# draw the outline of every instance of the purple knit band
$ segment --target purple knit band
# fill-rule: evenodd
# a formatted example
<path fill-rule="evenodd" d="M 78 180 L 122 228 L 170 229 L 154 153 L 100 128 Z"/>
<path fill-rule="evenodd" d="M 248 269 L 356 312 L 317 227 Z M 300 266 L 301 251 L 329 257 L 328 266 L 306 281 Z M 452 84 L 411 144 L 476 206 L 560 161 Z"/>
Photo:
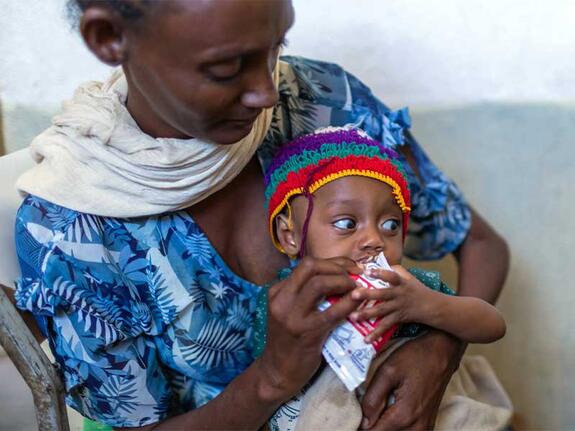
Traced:
<path fill-rule="evenodd" d="M 265 183 L 266 187 L 269 185 L 271 174 L 282 165 L 290 158 L 305 151 L 318 150 L 323 144 L 334 144 L 346 142 L 348 143 L 363 144 L 371 146 L 377 146 L 382 153 L 393 159 L 397 159 L 398 155 L 394 150 L 386 147 L 378 141 L 363 134 L 354 129 L 340 128 L 336 130 L 320 133 L 307 134 L 299 137 L 293 140 L 288 144 L 280 148 L 274 157 L 267 170 L 265 176 Z"/>

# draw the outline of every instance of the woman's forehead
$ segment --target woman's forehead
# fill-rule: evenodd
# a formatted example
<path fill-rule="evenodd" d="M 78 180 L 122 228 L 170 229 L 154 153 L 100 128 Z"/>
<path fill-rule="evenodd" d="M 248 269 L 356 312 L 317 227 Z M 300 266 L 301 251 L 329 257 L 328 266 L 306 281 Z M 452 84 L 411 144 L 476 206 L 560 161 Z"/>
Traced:
<path fill-rule="evenodd" d="M 176 39 L 190 48 L 194 48 L 194 55 L 200 56 L 199 60 L 210 61 L 218 57 L 234 54 L 238 49 L 255 50 L 278 42 L 293 24 L 294 16 L 291 0 L 176 0 L 177 6 L 167 17 L 162 26 L 171 39 Z"/>

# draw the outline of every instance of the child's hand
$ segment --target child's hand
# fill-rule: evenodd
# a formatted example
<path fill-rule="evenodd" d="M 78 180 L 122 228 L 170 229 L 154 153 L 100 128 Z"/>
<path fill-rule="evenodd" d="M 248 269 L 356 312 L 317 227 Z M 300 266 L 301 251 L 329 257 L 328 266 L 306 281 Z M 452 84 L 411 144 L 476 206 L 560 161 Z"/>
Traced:
<path fill-rule="evenodd" d="M 376 329 L 365 337 L 365 341 L 369 343 L 374 342 L 379 338 L 395 324 L 410 322 L 426 323 L 430 316 L 431 312 L 434 308 L 433 303 L 437 295 L 418 280 L 401 266 L 397 265 L 392 267 L 395 272 L 384 270 L 376 270 L 368 275 L 389 283 L 390 287 L 382 289 L 357 289 L 352 292 L 352 300 L 374 300 L 382 302 L 368 308 L 364 308 L 351 313 L 350 318 L 359 321 L 382 317 Z"/>

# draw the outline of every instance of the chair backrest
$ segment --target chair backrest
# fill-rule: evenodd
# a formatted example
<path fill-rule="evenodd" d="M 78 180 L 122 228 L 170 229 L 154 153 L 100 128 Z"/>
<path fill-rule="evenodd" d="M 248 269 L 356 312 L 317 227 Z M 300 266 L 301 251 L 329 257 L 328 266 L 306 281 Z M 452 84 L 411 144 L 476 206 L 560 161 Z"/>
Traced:
<path fill-rule="evenodd" d="M 18 177 L 26 170 L 31 167 L 34 163 L 29 154 L 27 148 L 7 155 L 0 158 L 0 267 L 0 284 L 9 287 L 14 287 L 14 281 L 19 277 L 19 267 L 15 250 L 14 231 L 14 227 L 16 212 L 22 200 L 22 198 L 16 189 L 15 184 Z"/>

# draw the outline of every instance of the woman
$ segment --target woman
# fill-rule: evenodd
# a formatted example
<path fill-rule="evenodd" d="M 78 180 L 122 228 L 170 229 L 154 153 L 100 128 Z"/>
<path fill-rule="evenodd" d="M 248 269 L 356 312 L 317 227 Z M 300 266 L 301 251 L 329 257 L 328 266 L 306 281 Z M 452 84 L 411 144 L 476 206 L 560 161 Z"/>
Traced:
<path fill-rule="evenodd" d="M 29 194 L 18 214 L 17 241 L 23 276 L 17 287 L 18 306 L 35 313 L 51 344 L 66 383 L 69 404 L 86 415 L 120 429 L 259 429 L 280 405 L 298 391 L 320 367 L 322 344 L 329 332 L 358 305 L 348 296 L 323 313 L 314 307 L 322 296 L 348 293 L 355 287 L 346 274 L 358 270 L 353 262 L 342 258 L 327 260 L 306 259 L 288 279 L 270 288 L 268 342 L 262 356 L 255 361 L 247 344 L 258 289 L 288 262 L 272 246 L 266 231 L 262 170 L 275 148 L 295 136 L 321 126 L 355 123 L 386 145 L 397 147 L 414 169 L 407 172 L 414 197 L 408 255 L 432 259 L 453 251 L 460 263 L 460 294 L 496 301 L 506 273 L 508 256 L 505 243 L 464 201 L 458 189 L 426 157 L 412 137 L 401 133 L 410 121 L 404 112 L 392 113 L 357 80 L 337 66 L 291 57 L 276 65 L 278 51 L 295 17 L 289 0 L 266 2 L 105 1 L 77 0 L 82 10 L 80 29 L 87 46 L 103 63 L 121 65 L 126 77 L 118 73 L 103 85 L 91 84 L 80 90 L 51 128 L 35 140 L 31 149 L 40 164 L 21 178 L 18 186 Z M 363 399 L 365 429 L 432 428 L 442 393 L 465 347 L 442 332 L 433 332 L 399 350 L 380 370 Z M 397 402 L 385 408 L 391 394 Z"/>

